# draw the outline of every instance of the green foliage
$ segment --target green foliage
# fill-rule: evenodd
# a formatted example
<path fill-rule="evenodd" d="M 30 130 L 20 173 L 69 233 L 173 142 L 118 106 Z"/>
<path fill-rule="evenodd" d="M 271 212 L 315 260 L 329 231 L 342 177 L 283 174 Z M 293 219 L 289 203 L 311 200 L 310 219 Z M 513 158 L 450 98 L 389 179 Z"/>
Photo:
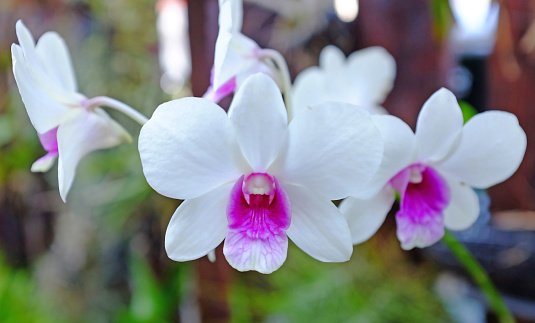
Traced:
<path fill-rule="evenodd" d="M 460 100 L 459 103 L 463 116 L 463 120 L 465 124 L 470 118 L 471 118 L 477 114 L 478 112 L 472 105 L 465 101 Z"/>
<path fill-rule="evenodd" d="M 22 322 L 29 323 L 57 323 L 66 322 L 61 316 L 61 311 L 58 311 L 58 306 L 53 306 L 54 303 L 39 291 L 38 285 L 31 273 L 23 269 L 16 270 L 9 267 L 5 262 L 1 254 L 0 255 L 0 322 L 7 323 L 18 323 Z"/>
<path fill-rule="evenodd" d="M 307 255 L 293 245 L 290 246 L 288 258 L 282 268 L 268 276 L 255 273 L 239 274 L 231 297 L 233 322 L 269 321 L 286 322 L 445 322 L 449 320 L 440 303 L 431 290 L 432 272 L 429 268 L 415 267 L 400 259 L 399 245 L 394 241 L 388 245 L 397 247 L 377 254 L 377 247 L 367 244 L 356 247 L 351 261 L 341 264 L 321 263 Z"/>
<path fill-rule="evenodd" d="M 431 13 L 433 32 L 436 38 L 441 41 L 445 40 L 448 34 L 450 28 L 451 22 L 451 13 L 449 5 L 448 0 L 429 0 Z"/>
<path fill-rule="evenodd" d="M 168 322 L 178 303 L 179 298 L 180 284 L 178 280 L 181 276 L 175 272 L 169 284 L 163 284 L 157 280 L 147 261 L 140 254 L 133 252 L 129 264 L 129 268 L 132 284 L 132 294 L 129 307 L 120 312 L 116 321 L 119 323 L 149 323 Z"/>

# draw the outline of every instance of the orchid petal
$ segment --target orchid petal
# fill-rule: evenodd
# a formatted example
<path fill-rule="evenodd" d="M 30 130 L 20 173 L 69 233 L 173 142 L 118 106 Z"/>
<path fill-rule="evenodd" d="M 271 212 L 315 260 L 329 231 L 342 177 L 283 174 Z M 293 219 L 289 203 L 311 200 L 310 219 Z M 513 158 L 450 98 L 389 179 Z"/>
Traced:
<path fill-rule="evenodd" d="M 220 87 L 216 89 L 215 89 L 211 86 L 207 89 L 206 93 L 203 96 L 203 98 L 207 99 L 215 103 L 217 103 L 222 99 L 233 93 L 236 87 L 236 78 L 231 78 L 228 82 L 224 84 Z"/>
<path fill-rule="evenodd" d="M 378 192 L 378 194 L 369 199 L 366 200 L 349 197 L 342 201 L 339 207 L 340 211 L 347 220 L 351 233 L 353 244 L 359 244 L 366 241 L 374 235 L 383 223 L 395 200 L 395 193 L 392 187 L 386 186 L 385 188 Z"/>
<path fill-rule="evenodd" d="M 57 127 L 62 119 L 71 109 L 63 105 L 52 99 L 49 95 L 45 93 L 35 84 L 28 71 L 22 50 L 19 45 L 13 44 L 11 48 L 12 49 L 13 69 L 14 74 L 17 85 L 31 122 L 38 133 L 45 133 L 50 130 Z"/>
<path fill-rule="evenodd" d="M 348 197 L 355 189 L 355 183 L 364 182 L 369 182 L 381 163 L 383 152 L 383 140 L 369 113 L 352 105 L 344 103 L 327 102 L 323 104 L 308 107 L 294 117 L 288 128 L 287 153 L 281 155 L 270 168 L 273 174 L 280 174 L 278 177 L 281 182 L 305 186 L 326 199 L 333 200 Z"/>
<path fill-rule="evenodd" d="M 327 75 L 330 79 L 334 79 L 340 76 L 340 72 L 341 74 L 345 68 L 346 58 L 345 54 L 337 46 L 329 45 L 322 49 L 319 58 L 319 64 L 321 68 Z"/>
<path fill-rule="evenodd" d="M 43 134 L 38 134 L 39 139 L 43 147 L 47 151 L 46 155 L 42 157 L 32 164 L 31 171 L 34 172 L 45 172 L 49 170 L 53 165 L 58 155 L 58 149 L 57 134 L 58 128 L 55 128 Z"/>
<path fill-rule="evenodd" d="M 525 154 L 527 142 L 526 135 L 520 126 L 517 118 L 513 114 L 501 111 L 489 111 L 476 115 L 467 122 L 463 130 L 462 139 L 458 148 L 449 159 L 438 166 L 440 170 L 448 173 L 475 188 L 487 188 L 503 181 L 510 177 L 518 168 Z"/>
<path fill-rule="evenodd" d="M 176 261 L 187 261 L 197 259 L 206 255 L 220 244 L 225 237 L 227 230 L 227 220 L 225 212 L 228 203 L 230 192 L 234 183 L 230 183 L 216 188 L 196 198 L 185 200 L 174 213 L 168 226 L 165 236 L 165 248 L 167 253 L 170 258 Z"/>
<path fill-rule="evenodd" d="M 479 206 L 479 200 L 475 191 L 469 186 L 453 178 L 444 176 L 444 178 L 447 182 L 451 195 L 451 199 L 449 204 L 444 211 L 444 223 L 445 227 L 451 230 L 464 230 L 471 226 L 478 218 L 480 209 Z"/>
<path fill-rule="evenodd" d="M 260 48 L 254 41 L 240 33 L 231 33 L 220 30 L 216 43 L 214 58 L 214 78 L 213 87 L 217 89 L 239 74 L 245 72 L 250 69 L 256 64 L 261 64 L 259 60 L 256 57 L 256 53 Z"/>
<path fill-rule="evenodd" d="M 300 248 L 315 259 L 325 262 L 341 262 L 349 260 L 352 252 L 351 234 L 346 221 L 338 209 L 333 203 L 314 193 L 305 187 L 290 185 L 284 185 L 285 190 L 290 199 L 291 203 L 292 213 L 291 224 L 287 232 L 288 237 Z"/>
<path fill-rule="evenodd" d="M 55 100 L 64 104 L 75 105 L 85 98 L 79 94 L 64 88 L 57 80 L 49 75 L 47 70 L 43 67 L 43 62 L 39 56 L 35 47 L 35 42 L 33 37 L 21 20 L 16 22 L 16 32 L 24 58 L 24 63 L 27 67 L 27 71 L 37 86 L 48 95 Z M 70 62 L 65 62 L 62 64 L 72 64 Z"/>
<path fill-rule="evenodd" d="M 236 131 L 238 141 L 241 147 L 243 154 L 255 172 L 264 172 L 277 156 L 285 138 L 288 121 L 285 106 L 279 89 L 273 80 L 264 74 L 256 74 L 249 77 L 236 93 L 229 109 L 229 117 L 233 124 Z"/>
<path fill-rule="evenodd" d="M 324 85 L 325 78 L 319 67 L 315 66 L 306 69 L 297 76 L 292 87 L 292 93 L 291 97 L 292 101 L 292 107 L 295 115 L 308 106 L 325 101 L 327 97 L 325 93 L 326 89 Z"/>
<path fill-rule="evenodd" d="M 350 73 L 352 76 L 350 80 L 351 88 L 354 93 L 352 95 L 356 97 L 362 98 L 362 102 L 350 102 L 359 105 L 363 105 L 372 112 L 383 112 L 376 106 L 383 102 L 388 94 L 392 89 L 396 74 L 396 63 L 393 57 L 382 47 L 370 47 L 355 52 L 348 56 L 346 65 L 347 69 L 346 73 Z"/>
<path fill-rule="evenodd" d="M 54 163 L 58 156 L 58 153 L 49 152 L 47 154 L 40 158 L 32 164 L 31 169 L 32 172 L 46 172 L 51 169 Z"/>
<path fill-rule="evenodd" d="M 55 128 L 43 134 L 38 134 L 39 139 L 44 149 L 48 152 L 58 152 L 57 134 L 58 128 Z"/>
<path fill-rule="evenodd" d="M 81 159 L 90 152 L 100 149 L 110 148 L 118 145 L 123 142 L 131 142 L 131 138 L 129 134 L 102 109 L 97 108 L 93 111 L 89 111 L 84 109 L 73 109 L 67 116 L 58 129 L 57 135 L 59 155 L 58 168 L 59 189 L 61 197 L 65 202 L 75 176 L 76 167 Z"/>
<path fill-rule="evenodd" d="M 240 32 L 242 28 L 243 14 L 243 0 L 219 0 L 219 29 L 229 32 Z"/>
<path fill-rule="evenodd" d="M 408 166 L 414 161 L 416 149 L 414 134 L 409 126 L 397 117 L 386 115 L 373 115 L 372 119 L 380 131 L 385 144 L 383 158 L 380 166 L 377 172 L 369 183 L 361 182 L 355 184 L 355 190 L 352 194 L 353 197 L 364 199 L 370 198 L 376 194 L 397 174 L 404 168 Z"/>
<path fill-rule="evenodd" d="M 334 46 L 326 46 L 320 54 L 320 67 L 311 67 L 304 70 L 297 76 L 292 90 L 293 104 L 296 112 L 310 105 L 327 101 L 333 101 L 349 103 L 362 107 L 374 114 L 385 114 L 386 112 L 380 105 L 384 100 L 387 94 L 391 90 L 395 76 L 395 62 L 391 55 L 382 48 L 374 47 L 355 52 L 346 59 L 342 51 Z"/>
<path fill-rule="evenodd" d="M 433 94 L 425 103 L 418 116 L 415 135 L 416 135 L 416 142 L 419 149 L 420 161 L 427 162 L 437 162 L 442 160 L 448 156 L 452 150 L 456 148 L 461 137 L 461 132 L 463 125 L 463 116 L 454 94 L 449 90 L 442 88 Z"/>
<path fill-rule="evenodd" d="M 234 182 L 243 174 L 251 172 L 244 159 L 236 142 L 233 127 L 226 114 L 219 106 L 209 100 L 197 98 L 185 98 L 164 103 L 158 107 L 151 118 L 141 129 L 139 140 L 139 150 L 145 176 L 149 185 L 161 194 L 168 197 L 179 199 L 186 199 L 198 197 L 226 183 Z"/>
<path fill-rule="evenodd" d="M 74 92 L 78 91 L 74 71 L 68 49 L 63 39 L 55 32 L 47 32 L 42 35 L 37 44 L 36 51 L 44 65 L 47 73 L 52 77 L 65 89 Z"/>

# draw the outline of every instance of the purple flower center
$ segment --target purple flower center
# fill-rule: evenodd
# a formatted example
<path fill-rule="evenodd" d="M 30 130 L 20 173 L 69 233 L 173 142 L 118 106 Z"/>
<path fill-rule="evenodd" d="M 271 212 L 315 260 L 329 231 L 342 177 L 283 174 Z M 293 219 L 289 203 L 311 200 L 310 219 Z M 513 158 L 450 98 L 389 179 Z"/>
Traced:
<path fill-rule="evenodd" d="M 411 249 L 415 247 L 426 247 L 431 245 L 441 239 L 444 234 L 444 222 L 443 211 L 448 205 L 450 201 L 450 190 L 446 182 L 438 172 L 429 166 L 421 164 L 414 164 L 400 171 L 389 183 L 400 193 L 401 199 L 400 210 L 396 213 L 397 231 L 398 238 L 404 249 Z"/>
<path fill-rule="evenodd" d="M 280 267 L 286 258 L 287 246 L 288 242 L 286 232 L 290 224 L 291 210 L 289 200 L 284 190 L 275 178 L 265 173 L 252 173 L 246 177 L 242 176 L 236 183 L 231 192 L 227 209 L 228 229 L 224 247 L 224 252 L 227 259 L 232 266 L 240 270 L 255 270 L 267 273 L 275 270 Z"/>

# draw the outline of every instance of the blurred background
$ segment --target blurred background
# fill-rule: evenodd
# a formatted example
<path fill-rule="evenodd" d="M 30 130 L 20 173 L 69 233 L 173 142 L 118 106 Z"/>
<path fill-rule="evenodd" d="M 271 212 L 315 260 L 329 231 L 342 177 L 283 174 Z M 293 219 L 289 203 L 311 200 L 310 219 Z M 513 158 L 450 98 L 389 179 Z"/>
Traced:
<path fill-rule="evenodd" d="M 370 241 L 355 247 L 351 261 L 341 264 L 319 263 L 291 244 L 284 267 L 269 276 L 253 272 L 239 273 L 228 266 L 219 247 L 214 264 L 206 258 L 179 264 L 167 258 L 163 245 L 166 226 L 179 201 L 167 199 L 152 191 L 143 177 L 136 141 L 140 126 L 118 113 L 107 111 L 133 135 L 134 143 L 92 153 L 81 162 L 68 204 L 62 203 L 57 190 L 57 168 L 43 174 L 29 172 L 31 164 L 45 153 L 27 116 L 11 72 L 10 44 L 17 42 L 14 23 L 21 18 L 36 38 L 52 29 L 64 36 L 72 57 L 81 93 L 89 96 L 106 95 L 125 102 L 149 117 L 160 103 L 184 96 L 202 96 L 208 86 L 217 31 L 218 0 L 1 0 L 0 13 L 0 322 L 425 322 L 496 322 L 483 297 L 441 243 L 424 250 L 402 251 L 396 238 L 394 217 L 390 215 L 380 231 Z M 414 127 L 419 110 L 427 98 L 440 87 L 446 86 L 457 94 L 466 115 L 495 108 L 515 113 L 528 136 L 528 150 L 519 171 L 509 180 L 485 192 L 479 192 L 482 214 L 473 228 L 457 234 L 488 271 L 520 322 L 535 322 L 535 195 L 533 189 L 535 182 L 535 108 L 535 2 L 528 0 L 245 0 L 243 32 L 261 45 L 279 50 L 287 60 L 293 78 L 308 66 L 317 65 L 321 48 L 333 43 L 347 54 L 367 46 L 384 46 L 396 59 L 397 75 L 394 88 L 384 105 L 388 111 Z M 227 108 L 229 97 L 220 104 Z"/>

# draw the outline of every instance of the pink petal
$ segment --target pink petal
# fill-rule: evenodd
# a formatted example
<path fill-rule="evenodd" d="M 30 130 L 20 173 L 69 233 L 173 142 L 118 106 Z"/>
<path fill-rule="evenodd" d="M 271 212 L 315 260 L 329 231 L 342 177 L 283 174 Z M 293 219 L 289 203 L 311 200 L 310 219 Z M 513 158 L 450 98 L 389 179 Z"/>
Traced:
<path fill-rule="evenodd" d="M 403 178 L 410 178 L 405 190 L 400 190 L 392 184 L 400 192 L 401 198 L 401 205 L 400 209 L 396 215 L 397 229 L 397 235 L 402 245 L 402 249 L 411 249 L 415 247 L 423 248 L 431 245 L 441 239 L 444 233 L 444 219 L 443 212 L 450 201 L 450 190 L 445 180 L 433 168 L 418 164 L 409 166 L 397 175 L 398 179 Z"/>
<path fill-rule="evenodd" d="M 58 127 L 56 127 L 42 134 L 38 134 L 39 139 L 44 149 L 48 152 L 57 155 L 58 151 L 58 147 L 57 136 Z"/>
<path fill-rule="evenodd" d="M 289 199 L 282 187 L 275 178 L 263 173 L 253 173 L 244 180 L 244 176 L 240 177 L 232 189 L 227 210 L 227 216 L 229 225 L 223 251 L 230 265 L 241 271 L 254 270 L 264 273 L 271 273 L 280 267 L 286 258 L 288 243 L 286 232 L 290 225 L 291 208 Z"/>

